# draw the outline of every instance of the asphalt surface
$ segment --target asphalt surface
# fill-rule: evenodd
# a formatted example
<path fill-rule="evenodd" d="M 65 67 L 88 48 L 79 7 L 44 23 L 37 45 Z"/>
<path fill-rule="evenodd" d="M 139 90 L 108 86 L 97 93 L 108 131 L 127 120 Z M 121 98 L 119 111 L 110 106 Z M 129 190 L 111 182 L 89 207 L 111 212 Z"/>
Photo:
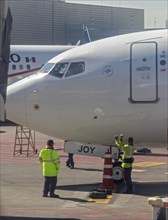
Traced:
<path fill-rule="evenodd" d="M 125 188 L 124 184 L 118 184 L 117 189 L 112 194 L 109 199 L 103 200 L 89 200 L 89 194 L 99 187 L 103 180 L 104 159 L 100 158 L 82 156 L 78 155 L 74 155 L 75 165 L 75 169 L 70 169 L 65 166 L 67 158 L 67 154 L 63 150 L 63 141 L 55 139 L 56 147 L 60 155 L 61 161 L 61 169 L 58 178 L 58 182 L 56 192 L 60 197 L 59 199 L 49 198 L 42 198 L 43 180 L 41 167 L 38 161 L 38 154 L 33 153 L 33 149 L 30 148 L 30 155 L 27 157 L 25 152 L 19 153 L 13 156 L 15 136 L 15 126 L 1 126 L 0 131 L 0 205 L 1 207 L 0 218 L 8 220 L 13 219 L 72 219 L 91 220 L 95 219 L 118 220 L 148 220 L 152 219 L 152 206 L 148 204 L 148 198 L 153 196 L 168 197 L 168 164 L 167 149 L 151 149 L 155 156 L 150 154 L 145 156 L 139 155 L 135 155 L 135 161 L 132 176 L 134 187 L 134 194 L 123 194 Z M 38 151 L 45 146 L 47 139 L 53 138 L 36 132 L 36 148 Z"/>

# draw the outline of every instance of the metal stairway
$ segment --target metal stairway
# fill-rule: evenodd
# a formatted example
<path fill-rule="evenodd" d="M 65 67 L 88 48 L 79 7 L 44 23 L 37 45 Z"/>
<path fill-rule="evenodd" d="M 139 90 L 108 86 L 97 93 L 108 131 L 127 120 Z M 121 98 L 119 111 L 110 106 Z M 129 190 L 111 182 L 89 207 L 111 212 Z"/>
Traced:
<path fill-rule="evenodd" d="M 14 147 L 13 156 L 20 155 L 26 155 L 27 157 L 33 154 L 37 154 L 37 149 L 35 149 L 35 131 L 33 131 L 30 129 L 23 126 L 17 125 L 16 127 L 15 140 Z"/>

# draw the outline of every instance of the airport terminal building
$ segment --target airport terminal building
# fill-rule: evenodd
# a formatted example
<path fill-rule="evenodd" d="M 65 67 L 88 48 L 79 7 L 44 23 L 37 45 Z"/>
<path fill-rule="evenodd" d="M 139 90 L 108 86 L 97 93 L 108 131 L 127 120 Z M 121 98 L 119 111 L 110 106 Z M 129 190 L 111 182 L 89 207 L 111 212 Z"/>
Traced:
<path fill-rule="evenodd" d="M 81 43 L 86 43 L 85 34 L 83 30 L 83 25 L 88 27 L 92 42 L 93 41 L 102 38 L 113 36 L 121 34 L 133 32 L 140 31 L 144 30 L 144 9 L 138 9 L 117 7 L 113 7 L 98 5 L 83 4 L 69 3 L 63 0 L 25 0 L 19 1 L 9 0 L 9 6 L 11 10 L 13 18 L 13 23 L 11 44 L 26 44 L 43 45 L 47 44 L 51 45 L 58 44 L 76 44 L 80 39 Z"/>

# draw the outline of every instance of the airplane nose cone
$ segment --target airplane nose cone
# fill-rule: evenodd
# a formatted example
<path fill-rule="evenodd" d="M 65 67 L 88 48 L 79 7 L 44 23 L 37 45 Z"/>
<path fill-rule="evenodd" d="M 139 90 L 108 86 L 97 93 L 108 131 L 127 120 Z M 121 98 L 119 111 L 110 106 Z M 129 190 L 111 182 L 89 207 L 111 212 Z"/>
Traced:
<path fill-rule="evenodd" d="M 26 99 L 26 95 L 23 89 L 16 83 L 12 84 L 13 85 L 8 86 L 7 91 L 7 96 L 5 108 L 6 110 L 6 117 L 7 119 L 19 124 L 22 120 L 23 123 L 25 120 L 25 113 Z"/>

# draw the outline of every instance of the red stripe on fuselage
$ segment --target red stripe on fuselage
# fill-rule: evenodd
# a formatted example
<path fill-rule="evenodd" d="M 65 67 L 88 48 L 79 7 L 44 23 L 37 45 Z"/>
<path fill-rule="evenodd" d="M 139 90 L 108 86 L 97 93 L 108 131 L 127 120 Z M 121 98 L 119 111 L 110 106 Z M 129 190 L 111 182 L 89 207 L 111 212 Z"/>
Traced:
<path fill-rule="evenodd" d="M 33 69 L 20 72 L 12 73 L 11 75 L 9 72 L 8 77 L 10 77 L 17 76 L 29 73 L 36 71 L 37 71 L 42 67 L 37 67 L 39 68 L 35 68 Z"/>

